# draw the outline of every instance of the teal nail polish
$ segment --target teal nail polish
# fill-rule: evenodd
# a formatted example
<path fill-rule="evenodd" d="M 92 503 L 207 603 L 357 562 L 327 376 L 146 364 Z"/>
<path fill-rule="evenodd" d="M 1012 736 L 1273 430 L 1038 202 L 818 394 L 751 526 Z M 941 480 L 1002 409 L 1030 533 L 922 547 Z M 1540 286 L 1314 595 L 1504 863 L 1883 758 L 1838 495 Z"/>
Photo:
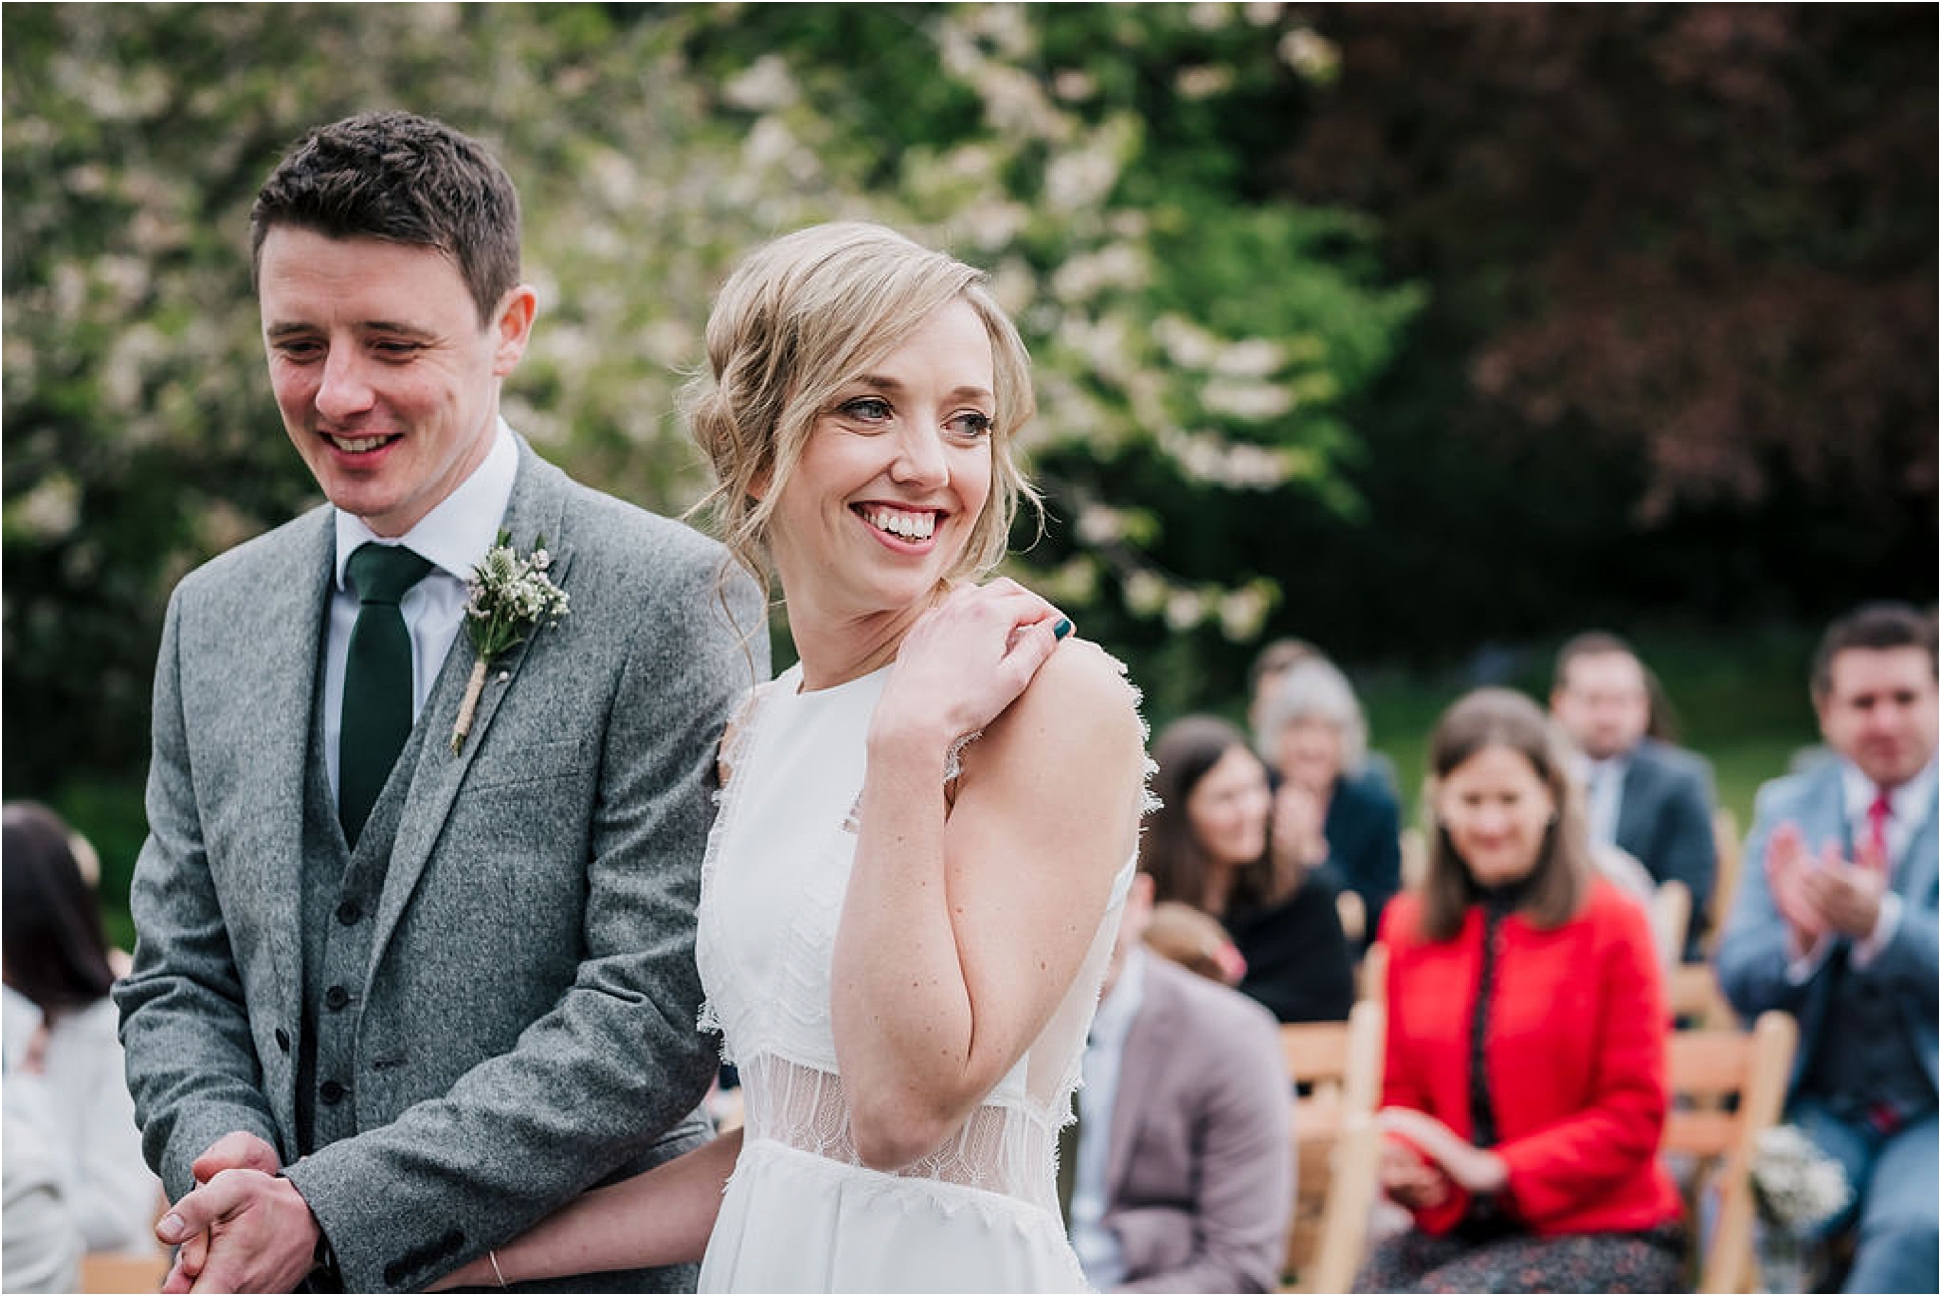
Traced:
<path fill-rule="evenodd" d="M 1073 624 L 1070 619 L 1061 617 L 1055 624 L 1053 628 L 1054 638 L 1059 641 L 1068 636 L 1073 631 Z"/>

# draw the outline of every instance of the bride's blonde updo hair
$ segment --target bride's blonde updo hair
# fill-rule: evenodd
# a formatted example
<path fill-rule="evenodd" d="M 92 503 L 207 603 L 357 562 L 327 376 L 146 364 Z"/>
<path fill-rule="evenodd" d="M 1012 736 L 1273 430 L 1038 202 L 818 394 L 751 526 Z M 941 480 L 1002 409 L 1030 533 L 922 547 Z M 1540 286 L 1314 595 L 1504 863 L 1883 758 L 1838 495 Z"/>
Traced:
<path fill-rule="evenodd" d="M 723 542 L 737 562 L 762 582 L 767 578 L 767 524 L 815 423 L 843 386 L 900 346 L 942 307 L 959 298 L 975 309 L 990 338 L 994 359 L 995 405 L 992 432 L 993 487 L 962 554 L 945 579 L 986 573 L 1002 558 L 1018 503 L 1038 499 L 1015 461 L 1015 435 L 1035 412 L 1026 350 L 1014 326 L 991 298 L 983 272 L 877 225 L 846 222 L 813 226 L 773 241 L 747 256 L 721 289 L 707 327 L 708 370 L 691 381 L 683 399 L 693 436 L 710 461 L 718 483 L 696 508 L 717 510 Z"/>

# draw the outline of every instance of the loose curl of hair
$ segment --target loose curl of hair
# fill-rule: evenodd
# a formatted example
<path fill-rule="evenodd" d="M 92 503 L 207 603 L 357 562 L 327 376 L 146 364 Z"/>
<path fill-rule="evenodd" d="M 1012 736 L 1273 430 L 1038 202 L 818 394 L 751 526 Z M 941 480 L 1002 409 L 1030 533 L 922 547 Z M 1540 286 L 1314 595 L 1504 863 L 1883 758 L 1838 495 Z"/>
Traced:
<path fill-rule="evenodd" d="M 715 511 L 722 541 L 735 561 L 764 585 L 769 577 L 768 525 L 777 501 L 801 458 L 812 428 L 842 387 L 904 343 L 943 306 L 961 299 L 978 314 L 993 350 L 992 490 L 960 557 L 945 574 L 946 582 L 989 572 L 1004 556 L 1013 519 L 1022 502 L 1037 508 L 1038 498 L 1016 461 L 1016 435 L 1035 413 L 1027 350 L 1013 325 L 988 292 L 985 273 L 878 225 L 841 222 L 813 226 L 776 240 L 751 253 L 730 276 L 717 299 L 706 330 L 708 368 L 689 383 L 682 400 L 691 433 L 712 467 L 717 483 L 695 508 Z"/>
<path fill-rule="evenodd" d="M 1580 911 L 1593 875 L 1586 812 L 1570 774 L 1562 743 L 1542 710 L 1525 695 L 1505 688 L 1481 688 L 1460 697 L 1440 718 L 1430 738 L 1431 804 L 1435 784 L 1485 748 L 1502 747 L 1525 758 L 1551 794 L 1557 813 L 1546 831 L 1537 861 L 1523 887 L 1519 910 L 1544 930 L 1560 926 Z M 1479 890 L 1444 826 L 1438 821 L 1423 877 L 1422 933 L 1433 942 L 1453 939 L 1461 930 L 1467 909 L 1478 900 Z"/>
<path fill-rule="evenodd" d="M 1156 767 L 1152 789 L 1161 806 L 1148 817 L 1139 845 L 1139 869 L 1153 876 L 1156 902 L 1180 901 L 1204 911 L 1208 857 L 1195 832 L 1188 809 L 1188 799 L 1206 774 L 1232 750 L 1238 749 L 1257 760 L 1243 732 L 1223 719 L 1204 715 L 1187 715 L 1167 726 L 1153 742 L 1152 754 Z M 1296 880 L 1280 876 L 1274 859 L 1269 822 L 1269 843 L 1258 859 L 1235 868 L 1228 898 L 1228 913 L 1241 913 L 1270 904 L 1290 892 Z"/>

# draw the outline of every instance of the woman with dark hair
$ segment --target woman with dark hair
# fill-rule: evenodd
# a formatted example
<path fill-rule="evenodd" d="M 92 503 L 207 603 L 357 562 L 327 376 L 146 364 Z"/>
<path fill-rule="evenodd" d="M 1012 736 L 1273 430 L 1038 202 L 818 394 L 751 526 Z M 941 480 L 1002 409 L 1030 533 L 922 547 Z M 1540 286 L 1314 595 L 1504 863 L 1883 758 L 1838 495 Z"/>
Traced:
<path fill-rule="evenodd" d="M 29 803 L 8 803 L 0 815 L 0 980 L 4 980 L 4 1065 L 8 1087 L 27 1097 L 59 1163 L 64 1195 L 91 1250 L 152 1250 L 151 1228 L 160 1203 L 159 1183 L 145 1165 L 124 1072 L 116 1008 L 107 996 L 114 979 L 95 894 L 81 874 L 69 828 L 47 808 Z"/>
<path fill-rule="evenodd" d="M 1225 924 L 1247 966 L 1237 988 L 1266 1006 L 1283 1022 L 1346 1019 L 1354 998 L 1352 957 L 1338 917 L 1334 888 L 1305 868 L 1285 799 L 1270 791 L 1267 770 L 1238 728 L 1214 716 L 1186 716 L 1166 728 L 1154 742 L 1154 790 L 1161 808 L 1152 814 L 1140 846 L 1140 868 L 1154 877 L 1157 900 L 1187 902 Z"/>
<path fill-rule="evenodd" d="M 1414 1213 L 1414 1227 L 1379 1244 L 1356 1282 L 1360 1291 L 1668 1291 L 1681 1283 L 1684 1245 L 1679 1194 L 1656 1157 L 1666 1111 L 1665 1044 L 1667 1021 L 1652 935 L 1642 909 L 1593 871 L 1582 808 L 1543 712 L 1530 699 L 1506 689 L 1469 693 L 1444 713 L 1431 738 L 1429 791 L 1437 826 L 1423 883 L 1391 904 L 1382 930 L 1389 952 L 1381 1182 L 1389 1197 Z"/>

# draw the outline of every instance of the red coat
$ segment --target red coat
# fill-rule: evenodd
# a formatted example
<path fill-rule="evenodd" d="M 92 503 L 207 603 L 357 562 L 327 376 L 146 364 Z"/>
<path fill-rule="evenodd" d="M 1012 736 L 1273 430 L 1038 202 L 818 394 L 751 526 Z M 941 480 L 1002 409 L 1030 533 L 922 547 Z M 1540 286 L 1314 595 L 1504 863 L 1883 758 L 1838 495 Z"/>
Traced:
<path fill-rule="evenodd" d="M 1540 931 L 1521 913 L 1501 923 L 1485 1059 L 1499 1142 L 1494 1149 L 1507 1163 L 1508 1182 L 1501 1201 L 1508 1214 L 1536 1235 L 1648 1229 L 1680 1219 L 1682 1201 L 1656 1156 L 1666 1113 L 1665 1044 L 1668 1021 L 1652 935 L 1642 906 L 1607 883 L 1595 881 L 1582 913 L 1555 930 Z M 1382 1103 L 1426 1111 L 1466 1138 L 1471 1137 L 1469 1036 L 1481 965 L 1483 914 L 1472 905 L 1459 934 L 1448 942 L 1428 943 L 1419 931 L 1421 899 L 1413 893 L 1396 898 L 1385 915 L 1381 933 L 1389 951 L 1386 1063 Z M 1469 1195 L 1458 1187 L 1448 1202 L 1417 1214 L 1417 1226 L 1438 1235 L 1453 1228 L 1469 1207 Z"/>

